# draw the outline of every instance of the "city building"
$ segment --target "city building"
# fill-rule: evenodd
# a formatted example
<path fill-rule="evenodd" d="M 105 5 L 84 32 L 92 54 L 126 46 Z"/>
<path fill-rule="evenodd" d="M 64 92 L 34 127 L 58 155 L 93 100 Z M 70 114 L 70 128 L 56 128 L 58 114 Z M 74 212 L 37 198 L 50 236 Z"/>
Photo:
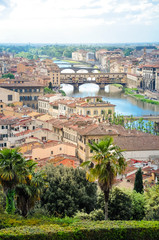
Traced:
<path fill-rule="evenodd" d="M 24 82 L 22 83 L 1 83 L 0 86 L 2 88 L 11 90 L 18 93 L 19 94 L 19 98 L 20 102 L 23 102 L 23 104 L 33 108 L 38 108 L 38 101 L 37 103 L 38 97 L 42 95 L 44 91 L 44 88 L 45 86 L 39 83 L 35 82 Z"/>
<path fill-rule="evenodd" d="M 19 94 L 20 93 L 16 92 L 6 89 L 0 87 L 0 101 L 8 105 L 8 104 L 12 104 L 16 103 L 15 104 L 19 102 Z"/>

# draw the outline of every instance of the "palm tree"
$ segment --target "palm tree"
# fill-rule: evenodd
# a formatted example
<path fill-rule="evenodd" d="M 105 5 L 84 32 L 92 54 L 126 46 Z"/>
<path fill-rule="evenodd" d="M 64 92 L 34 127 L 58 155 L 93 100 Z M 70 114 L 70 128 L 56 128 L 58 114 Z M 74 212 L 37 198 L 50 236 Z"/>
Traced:
<path fill-rule="evenodd" d="M 17 184 L 25 182 L 26 176 L 29 176 L 31 170 L 36 163 L 31 160 L 27 160 L 23 157 L 18 148 L 14 149 L 8 149 L 6 148 L 0 151 L 0 184 L 2 185 L 4 193 L 6 194 L 6 211 L 9 213 L 13 213 L 15 209 L 14 204 L 14 202 L 15 188 Z"/>
<path fill-rule="evenodd" d="M 96 180 L 97 180 L 100 187 L 104 194 L 105 206 L 105 220 L 109 219 L 108 218 L 108 205 L 109 193 L 112 186 L 117 175 L 118 174 L 120 174 L 125 170 L 126 164 L 125 160 L 122 154 L 122 150 L 117 146 L 113 144 L 113 138 L 109 136 L 108 136 L 102 140 L 98 143 L 92 142 L 92 144 L 89 144 L 90 149 L 93 150 L 94 154 L 92 158 L 92 161 L 88 161 L 81 164 L 82 167 L 87 166 L 87 176 L 88 180 L 92 182 Z M 94 166 L 92 167 L 89 166 Z"/>
<path fill-rule="evenodd" d="M 20 210 L 23 217 L 27 217 L 28 211 L 33 208 L 36 202 L 40 200 L 40 196 L 43 189 L 44 183 L 43 175 L 42 172 L 33 172 L 32 177 L 28 176 L 26 179 L 26 180 L 25 184 L 18 184 L 16 188 L 17 204 L 18 209 Z"/>

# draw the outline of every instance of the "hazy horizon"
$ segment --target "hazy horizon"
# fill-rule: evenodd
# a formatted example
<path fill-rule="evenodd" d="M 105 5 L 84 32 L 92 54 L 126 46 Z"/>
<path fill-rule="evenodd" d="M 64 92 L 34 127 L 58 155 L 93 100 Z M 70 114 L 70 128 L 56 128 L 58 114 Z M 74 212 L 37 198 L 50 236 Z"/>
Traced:
<path fill-rule="evenodd" d="M 13 44 L 17 43 L 22 44 L 98 44 L 116 44 L 159 43 L 159 37 L 158 28 L 159 24 L 159 0 L 86 0 L 79 0 L 81 1 L 69 0 L 66 1 L 62 0 L 0 0 L 0 43 Z"/>

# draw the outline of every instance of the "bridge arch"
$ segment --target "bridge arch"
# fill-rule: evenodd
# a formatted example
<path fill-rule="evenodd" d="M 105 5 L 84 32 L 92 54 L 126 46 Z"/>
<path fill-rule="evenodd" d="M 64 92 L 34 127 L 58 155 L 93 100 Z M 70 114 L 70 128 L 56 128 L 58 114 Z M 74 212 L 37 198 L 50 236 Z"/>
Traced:
<path fill-rule="evenodd" d="M 62 70 L 61 73 L 69 73 L 67 74 L 72 73 L 76 73 L 74 72 L 76 71 L 71 68 L 66 68 Z"/>
<path fill-rule="evenodd" d="M 74 90 L 74 86 L 71 84 L 64 84 L 66 83 L 62 84 L 61 83 L 60 88 L 66 92 L 66 94 L 72 93 Z"/>
<path fill-rule="evenodd" d="M 100 88 L 98 84 L 94 83 L 82 83 L 84 84 L 80 84 L 79 87 L 79 93 L 80 91 L 85 92 L 89 92 L 87 91 L 92 92 L 98 92 Z"/>
<path fill-rule="evenodd" d="M 75 72 L 77 73 L 86 73 L 90 72 L 86 69 L 80 69 Z"/>

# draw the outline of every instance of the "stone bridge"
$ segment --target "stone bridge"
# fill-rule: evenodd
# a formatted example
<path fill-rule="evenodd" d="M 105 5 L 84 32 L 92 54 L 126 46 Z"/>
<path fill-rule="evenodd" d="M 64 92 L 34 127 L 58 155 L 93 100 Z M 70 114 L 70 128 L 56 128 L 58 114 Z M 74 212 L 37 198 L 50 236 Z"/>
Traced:
<path fill-rule="evenodd" d="M 69 84 L 73 85 L 76 90 L 80 85 L 87 83 L 94 83 L 98 85 L 99 85 L 100 89 L 104 89 L 106 85 L 111 84 L 120 84 L 125 86 L 127 83 L 127 74 L 125 73 L 61 73 L 60 76 L 60 80 L 61 84 Z"/>
<path fill-rule="evenodd" d="M 60 67 L 60 71 L 62 72 L 64 70 L 69 70 L 67 69 L 72 70 L 76 73 L 78 73 L 79 70 L 87 70 L 89 74 L 90 73 L 91 73 L 95 70 L 101 71 L 100 70 L 99 68 L 87 67 L 77 67 L 72 65 L 69 67 Z"/>

